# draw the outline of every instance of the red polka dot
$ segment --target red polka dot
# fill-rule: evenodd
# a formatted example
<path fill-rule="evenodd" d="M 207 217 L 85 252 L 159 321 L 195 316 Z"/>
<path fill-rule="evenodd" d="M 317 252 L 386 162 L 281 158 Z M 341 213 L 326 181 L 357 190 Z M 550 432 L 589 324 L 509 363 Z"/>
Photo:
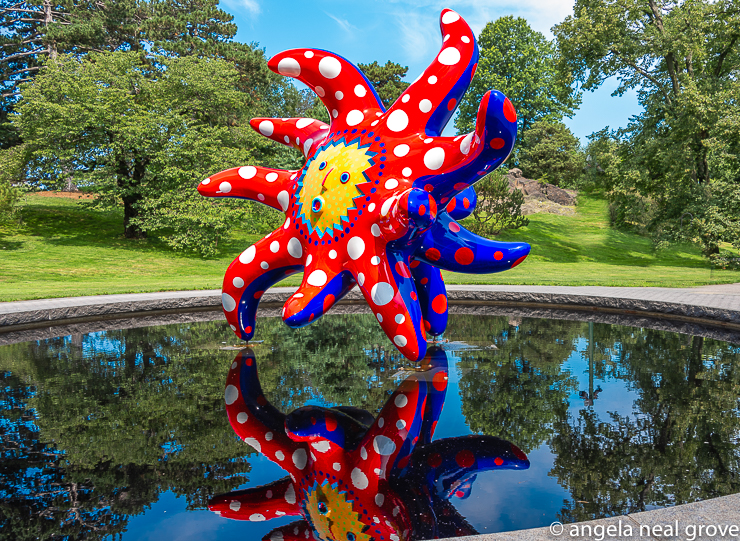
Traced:
<path fill-rule="evenodd" d="M 498 261 L 502 259 L 503 257 L 503 253 L 500 251 L 496 251 L 494 254 L 494 259 Z"/>
<path fill-rule="evenodd" d="M 264 292 L 265 291 L 258 291 L 254 293 L 254 297 L 255 299 L 259 299 L 263 296 Z"/>
<path fill-rule="evenodd" d="M 515 267 L 525 260 L 527 256 L 525 255 L 516 260 L 512 265 L 511 268 L 513 268 Z"/>
<path fill-rule="evenodd" d="M 470 205 L 470 200 L 469 202 L 468 198 L 464 198 L 463 201 L 463 205 L 465 209 L 468 209 Z"/>
<path fill-rule="evenodd" d="M 427 184 L 424 186 L 424 190 L 428 192 L 432 192 L 433 188 L 434 187 L 430 184 Z"/>
<path fill-rule="evenodd" d="M 517 121 L 517 115 L 515 109 L 513 105 L 507 97 L 504 102 L 503 108 L 503 112 L 505 117 L 508 121 L 513 123 Z"/>
<path fill-rule="evenodd" d="M 411 269 L 412 268 L 416 268 L 421 262 L 417 260 L 412 260 L 410 264 Z"/>
<path fill-rule="evenodd" d="M 455 233 L 459 232 L 461 228 L 457 223 L 453 221 L 454 222 L 450 222 L 449 226 L 449 230 Z"/>
<path fill-rule="evenodd" d="M 465 449 L 458 452 L 455 458 L 456 462 L 460 467 L 467 468 L 471 467 L 475 462 L 475 458 L 472 452 Z"/>
<path fill-rule="evenodd" d="M 455 494 L 458 498 L 462 498 L 466 495 L 465 494 L 463 491 L 459 491 L 459 490 L 455 492 Z"/>
<path fill-rule="evenodd" d="M 404 262 L 400 261 L 396 263 L 395 268 L 396 272 L 401 276 L 405 278 L 410 278 L 411 276 L 410 272 L 408 268 Z"/>
<path fill-rule="evenodd" d="M 468 184 L 463 182 L 459 182 L 454 185 L 453 188 L 458 191 L 461 191 L 467 188 L 468 186 Z"/>
<path fill-rule="evenodd" d="M 423 320 L 423 325 L 426 331 L 429 332 L 431 328 L 431 326 L 429 322 L 425 320 Z"/>
<path fill-rule="evenodd" d="M 471 80 L 472 80 L 477 70 L 478 63 L 476 62 L 473 66 L 472 70 L 471 71 Z"/>
<path fill-rule="evenodd" d="M 411 299 L 415 301 L 418 299 L 416 298 L 418 298 L 416 293 L 412 291 L 410 294 Z"/>
<path fill-rule="evenodd" d="M 424 216 L 426 213 L 426 207 L 425 205 L 421 205 L 419 208 L 419 214 L 420 216 Z"/>
<path fill-rule="evenodd" d="M 438 249 L 434 248 L 430 248 L 425 252 L 425 256 L 429 259 L 433 261 L 436 261 L 440 259 L 441 255 L 441 254 Z"/>
<path fill-rule="evenodd" d="M 428 282 L 428 278 L 424 277 L 423 279 L 422 277 L 421 283 L 422 285 L 426 285 Z"/>
<path fill-rule="evenodd" d="M 442 204 L 446 203 L 449 199 L 448 197 L 443 197 L 445 198 L 442 198 L 441 202 Z"/>
<path fill-rule="evenodd" d="M 248 334 L 252 332 L 252 328 L 253 327 L 249 326 L 244 329 L 244 331 L 247 335 Z"/>
<path fill-rule="evenodd" d="M 490 144 L 491 148 L 496 149 L 500 149 L 504 147 L 505 143 L 504 139 L 500 138 L 495 138 L 491 140 Z"/>
<path fill-rule="evenodd" d="M 314 314 L 312 313 L 309 318 L 309 322 L 313 320 L 314 318 Z"/>
<path fill-rule="evenodd" d="M 337 422 L 334 416 L 332 415 L 327 415 L 325 419 L 325 423 L 327 430 L 332 431 L 334 431 L 337 427 Z"/>
<path fill-rule="evenodd" d="M 457 101 L 456 103 L 456 99 L 453 98 L 448 101 L 447 106 L 448 110 L 451 111 L 455 108 Z"/>
<path fill-rule="evenodd" d="M 497 466 L 501 466 L 504 462 L 502 458 L 500 457 L 496 457 L 494 460 L 494 464 Z"/>
<path fill-rule="evenodd" d="M 442 456 L 438 453 L 433 453 L 427 458 L 427 462 L 430 467 L 435 468 L 439 467 L 442 463 Z"/>
<path fill-rule="evenodd" d="M 316 425 L 317 421 L 315 417 L 311 416 L 313 417 L 310 418 L 312 425 Z"/>
<path fill-rule="evenodd" d="M 254 362 L 252 358 L 247 358 L 245 362 L 246 365 L 248 366 L 252 366 Z"/>
<path fill-rule="evenodd" d="M 446 371 L 440 371 L 435 374 L 432 381 L 434 388 L 439 391 L 444 391 L 447 386 L 447 381 L 448 375 Z"/>
<path fill-rule="evenodd" d="M 434 421 L 432 424 L 431 433 L 432 436 L 436 430 L 437 424 L 438 421 Z"/>
<path fill-rule="evenodd" d="M 401 469 L 405 468 L 410 460 L 410 455 L 409 455 L 405 457 L 398 462 L 398 468 Z"/>
<path fill-rule="evenodd" d="M 324 312 L 328 311 L 335 301 L 335 296 L 332 294 L 328 294 L 324 299 L 323 306 Z"/>
<path fill-rule="evenodd" d="M 450 212 L 451 212 L 455 209 L 456 205 L 457 204 L 456 199 L 453 198 L 449 203 L 447 206 L 447 211 Z"/>
<path fill-rule="evenodd" d="M 442 314 L 446 312 L 448 303 L 447 298 L 445 294 L 439 294 L 433 299 L 432 303 L 432 307 L 433 311 L 439 314 Z"/>
<path fill-rule="evenodd" d="M 523 460 L 528 460 L 527 456 L 516 446 L 512 444 L 511 445 L 511 450 L 518 459 Z"/>
<path fill-rule="evenodd" d="M 470 248 L 464 247 L 458 249 L 455 253 L 455 259 L 459 264 L 464 265 L 468 265 L 473 262 L 474 258 L 474 253 Z"/>

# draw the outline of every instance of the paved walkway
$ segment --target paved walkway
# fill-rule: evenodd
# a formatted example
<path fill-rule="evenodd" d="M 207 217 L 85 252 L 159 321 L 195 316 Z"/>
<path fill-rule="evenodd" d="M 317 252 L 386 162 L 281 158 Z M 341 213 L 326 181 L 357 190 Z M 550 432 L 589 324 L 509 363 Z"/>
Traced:
<path fill-rule="evenodd" d="M 687 288 L 596 287 L 479 285 L 448 285 L 448 292 L 451 302 L 533 305 L 548 305 L 563 308 L 597 308 L 635 313 L 657 314 L 710 320 L 740 327 L 740 283 Z M 84 318 L 117 317 L 148 312 L 207 309 L 220 305 L 220 290 L 202 290 L 60 298 L 0 303 L 0 327 L 40 324 Z M 296 288 L 279 287 L 268 289 L 261 302 L 283 302 Z M 347 298 L 351 300 L 362 298 L 356 289 Z"/>

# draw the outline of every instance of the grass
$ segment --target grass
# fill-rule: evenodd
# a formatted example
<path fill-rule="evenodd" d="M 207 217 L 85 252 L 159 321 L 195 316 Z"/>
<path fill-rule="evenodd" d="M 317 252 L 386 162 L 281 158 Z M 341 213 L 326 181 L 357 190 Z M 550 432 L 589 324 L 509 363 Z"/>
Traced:
<path fill-rule="evenodd" d="M 223 274 L 229 262 L 260 237 L 235 231 L 231 238 L 221 243 L 218 257 L 211 259 L 174 253 L 157 240 L 130 241 L 121 237 L 122 217 L 120 213 L 85 210 L 74 200 L 29 195 L 24 199 L 23 222 L 20 228 L 0 230 L 0 301 L 86 295 L 158 291 L 220 288 Z M 680 246 L 655 253 L 649 239 L 609 228 L 606 202 L 598 197 L 582 195 L 577 216 L 532 215 L 529 226 L 500 235 L 500 241 L 523 240 L 532 244 L 532 253 L 525 262 L 513 270 L 491 275 L 444 274 L 448 283 L 644 286 L 685 287 L 716 283 L 740 282 L 740 272 L 713 269 L 694 246 Z M 301 275 L 295 275 L 280 285 L 298 285 Z"/>

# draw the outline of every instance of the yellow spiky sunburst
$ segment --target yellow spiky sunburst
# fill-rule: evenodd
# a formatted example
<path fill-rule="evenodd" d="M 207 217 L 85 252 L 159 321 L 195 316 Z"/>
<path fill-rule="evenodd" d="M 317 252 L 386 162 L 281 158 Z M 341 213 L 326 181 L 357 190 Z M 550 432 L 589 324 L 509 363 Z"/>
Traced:
<path fill-rule="evenodd" d="M 368 182 L 363 172 L 372 166 L 371 157 L 364 148 L 360 148 L 359 141 L 347 144 L 340 142 L 329 145 L 318 153 L 310 163 L 301 181 L 302 187 L 298 196 L 304 221 L 321 234 L 334 228 L 342 230 L 342 221 L 347 219 L 347 211 L 354 206 L 354 198 L 362 195 L 356 185 Z M 312 202 L 318 195 L 324 199 L 323 207 L 319 213 L 312 210 Z M 349 174 L 349 180 L 343 183 L 341 177 L 343 173 Z"/>
<path fill-rule="evenodd" d="M 318 486 L 309 494 L 306 506 L 314 528 L 323 541 L 346 540 L 348 532 L 353 532 L 356 541 L 371 541 L 371 536 L 362 532 L 366 525 L 359 520 L 359 514 L 354 511 L 352 503 L 346 499 L 345 493 L 327 483 Z M 320 511 L 320 504 L 325 504 L 325 512 Z"/>

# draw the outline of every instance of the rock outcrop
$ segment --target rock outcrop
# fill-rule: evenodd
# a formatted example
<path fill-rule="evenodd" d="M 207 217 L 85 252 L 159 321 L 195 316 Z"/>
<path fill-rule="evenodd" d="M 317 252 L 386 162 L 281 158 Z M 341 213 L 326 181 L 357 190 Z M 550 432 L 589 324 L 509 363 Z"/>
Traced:
<path fill-rule="evenodd" d="M 510 192 L 516 189 L 523 192 L 525 202 L 521 209 L 524 215 L 544 212 L 562 215 L 574 215 L 577 196 L 577 191 L 563 189 L 548 183 L 541 183 L 537 181 L 524 178 L 521 170 L 517 168 L 511 168 L 507 174 Z"/>

